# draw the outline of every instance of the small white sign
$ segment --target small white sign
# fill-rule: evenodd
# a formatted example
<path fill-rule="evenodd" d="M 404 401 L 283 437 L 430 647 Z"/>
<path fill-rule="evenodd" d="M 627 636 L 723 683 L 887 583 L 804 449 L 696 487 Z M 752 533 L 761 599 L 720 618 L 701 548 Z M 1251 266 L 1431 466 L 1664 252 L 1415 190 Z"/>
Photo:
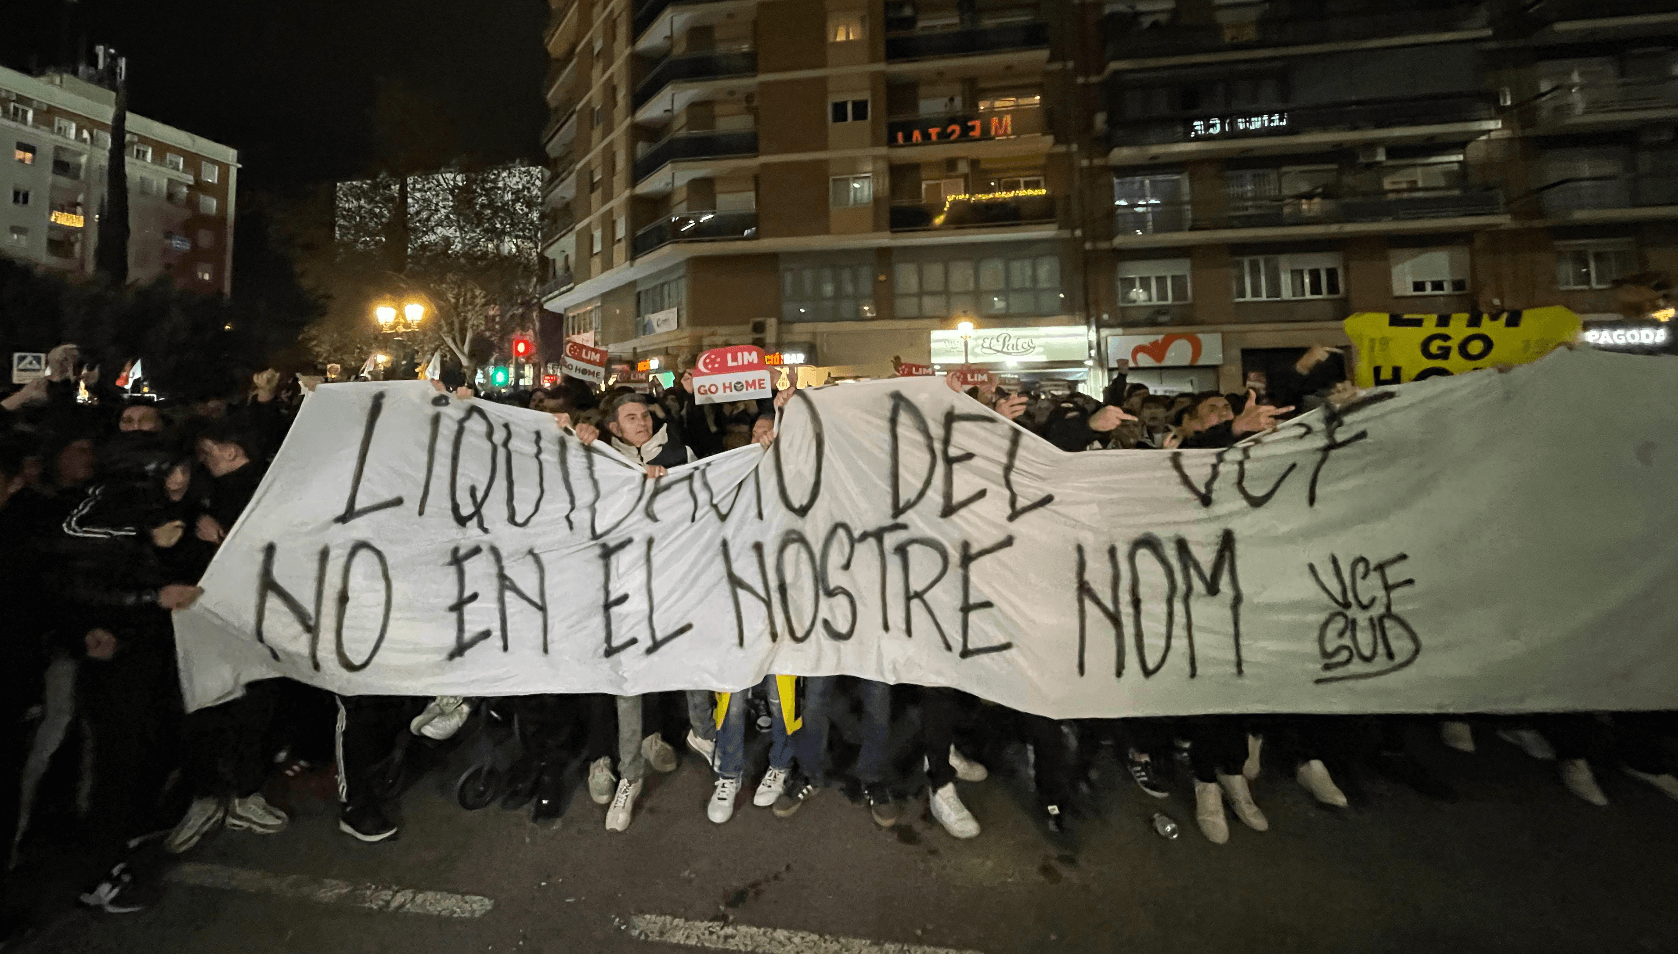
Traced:
<path fill-rule="evenodd" d="M 764 363 L 764 355 L 761 349 L 751 346 L 730 346 L 710 350 L 701 355 L 693 370 L 693 392 L 697 404 L 711 404 L 773 397 L 771 371 Z"/>
<path fill-rule="evenodd" d="M 12 362 L 12 384 L 17 385 L 28 384 L 44 376 L 46 369 L 46 357 L 45 353 L 21 352 L 14 352 Z"/>
<path fill-rule="evenodd" d="M 1106 339 L 1109 367 L 1121 360 L 1126 361 L 1133 368 L 1204 366 L 1214 366 L 1223 364 L 1221 334 L 1213 333 L 1203 334 L 1171 332 L 1152 335 L 1109 335 Z"/>
<path fill-rule="evenodd" d="M 1087 329 L 1081 326 L 1070 326 L 976 328 L 965 343 L 957 330 L 937 329 L 930 332 L 930 359 L 933 364 L 984 364 L 1009 361 L 1022 362 L 1054 361 L 1081 365 L 1089 356 L 1089 337 Z"/>
<path fill-rule="evenodd" d="M 657 334 L 676 331 L 678 327 L 679 317 L 679 308 L 670 308 L 652 313 L 646 316 L 650 326 L 652 334 Z"/>

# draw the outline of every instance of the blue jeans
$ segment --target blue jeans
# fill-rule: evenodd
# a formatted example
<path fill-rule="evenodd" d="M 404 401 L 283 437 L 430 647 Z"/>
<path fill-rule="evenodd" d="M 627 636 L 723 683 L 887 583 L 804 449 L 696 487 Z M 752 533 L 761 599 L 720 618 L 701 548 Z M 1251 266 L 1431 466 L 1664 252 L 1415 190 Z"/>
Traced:
<path fill-rule="evenodd" d="M 797 758 L 802 772 L 815 786 L 827 785 L 827 750 L 832 721 L 832 693 L 837 677 L 807 677 L 805 681 L 805 702 L 801 728 L 796 738 Z M 857 778 L 867 785 L 884 781 L 889 773 L 889 740 L 891 716 L 891 688 L 888 684 L 867 680 L 857 680 L 863 706 L 862 747 L 854 770 Z"/>
<path fill-rule="evenodd" d="M 719 778 L 739 779 L 743 773 L 745 757 L 745 732 L 749 709 L 746 692 L 731 694 L 724 721 L 717 733 L 715 770 Z M 794 759 L 793 745 L 782 715 L 776 676 L 770 675 L 759 685 L 767 689 L 772 714 L 771 727 L 772 742 L 769 757 L 770 768 L 790 769 Z"/>

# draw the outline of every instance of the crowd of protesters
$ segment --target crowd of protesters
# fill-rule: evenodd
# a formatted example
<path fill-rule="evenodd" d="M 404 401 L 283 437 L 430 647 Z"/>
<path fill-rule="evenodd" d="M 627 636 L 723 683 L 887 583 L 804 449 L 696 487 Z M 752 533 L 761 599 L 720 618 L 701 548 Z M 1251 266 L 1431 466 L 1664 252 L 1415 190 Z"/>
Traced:
<path fill-rule="evenodd" d="M 151 844 L 180 856 L 217 831 L 278 835 L 289 823 L 285 780 L 309 772 L 335 777 L 341 831 L 365 843 L 394 837 L 392 768 L 409 752 L 454 744 L 470 720 L 509 726 L 515 745 L 495 800 L 544 824 L 563 813 L 575 766 L 612 832 L 629 829 L 649 772 L 675 772 L 685 751 L 716 776 L 705 815 L 719 825 L 734 815 L 758 735 L 767 737 L 767 769 L 755 780 L 750 803 L 787 819 L 824 790 L 841 792 L 884 828 L 898 824 L 908 799 L 925 791 L 932 817 L 954 838 L 976 838 L 982 829 L 956 786 L 985 781 L 988 764 L 1025 766 L 1045 830 L 1057 838 L 1092 814 L 1103 753 L 1150 799 L 1191 794 L 1198 831 L 1215 844 L 1230 838 L 1226 805 L 1244 827 L 1263 832 L 1271 825 L 1250 787 L 1264 766 L 1291 778 L 1323 806 L 1343 808 L 1360 797 L 1359 776 L 1370 771 L 1444 801 L 1457 795 L 1415 752 L 1430 741 L 1472 753 L 1478 741 L 1466 720 L 1416 717 L 1234 716 L 1059 721 L 1006 709 L 947 688 L 894 686 L 857 678 L 772 676 L 747 693 L 692 691 L 639 696 L 549 695 L 502 699 L 343 697 L 276 678 L 255 684 L 236 700 L 185 714 L 169 613 L 198 599 L 197 581 L 256 490 L 307 390 L 271 371 L 256 375 L 245 394 L 180 407 L 135 400 L 81 372 L 73 346 L 52 353 L 47 376 L 0 400 L 0 596 L 11 613 L 0 717 L 0 833 L 13 867 L 66 818 L 74 823 L 81 903 L 112 914 L 140 910 L 151 892 L 134 859 Z M 1223 447 L 1267 430 L 1306 407 L 1356 398 L 1332 349 L 1318 347 L 1246 394 L 1155 394 L 1117 369 L 1104 396 L 981 388 L 969 396 L 1067 451 Z M 604 441 L 655 478 L 670 468 L 775 436 L 777 401 L 698 405 L 686 376 L 668 390 L 595 392 L 580 382 L 497 397 L 552 414 L 584 442 Z M 1478 718 L 1477 723 L 1536 759 L 1553 761 L 1567 790 L 1594 805 L 1608 804 L 1596 773 L 1609 766 L 1678 799 L 1666 714 L 1618 713 Z"/>

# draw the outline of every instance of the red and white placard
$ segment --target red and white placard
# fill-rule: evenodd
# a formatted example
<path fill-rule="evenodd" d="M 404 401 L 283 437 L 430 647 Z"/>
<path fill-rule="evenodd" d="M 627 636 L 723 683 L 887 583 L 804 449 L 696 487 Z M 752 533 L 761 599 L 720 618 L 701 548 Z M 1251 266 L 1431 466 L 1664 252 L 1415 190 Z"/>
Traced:
<path fill-rule="evenodd" d="M 693 387 L 696 404 L 707 404 L 768 398 L 773 396 L 771 372 L 764 360 L 764 351 L 754 346 L 729 346 L 705 351 L 693 368 Z"/>
<path fill-rule="evenodd" d="M 607 350 L 597 348 L 573 339 L 566 341 L 563 354 L 562 367 L 565 374 L 588 382 L 598 386 L 604 384 L 605 370 L 609 355 Z"/>

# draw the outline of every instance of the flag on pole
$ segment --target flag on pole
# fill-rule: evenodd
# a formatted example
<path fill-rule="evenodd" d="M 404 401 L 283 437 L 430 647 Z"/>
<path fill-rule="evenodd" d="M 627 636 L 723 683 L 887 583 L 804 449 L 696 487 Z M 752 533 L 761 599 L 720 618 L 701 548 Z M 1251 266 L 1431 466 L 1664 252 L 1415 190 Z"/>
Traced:
<path fill-rule="evenodd" d="M 372 353 L 367 359 L 361 369 L 360 374 L 371 379 L 378 366 L 378 353 Z"/>
<path fill-rule="evenodd" d="M 423 377 L 427 380 L 440 380 L 442 367 L 441 362 L 441 353 L 438 349 L 433 355 L 425 369 Z"/>
<path fill-rule="evenodd" d="M 117 387 L 131 390 L 143 376 L 142 369 L 142 359 L 136 359 L 124 368 L 122 373 L 113 384 Z"/>

